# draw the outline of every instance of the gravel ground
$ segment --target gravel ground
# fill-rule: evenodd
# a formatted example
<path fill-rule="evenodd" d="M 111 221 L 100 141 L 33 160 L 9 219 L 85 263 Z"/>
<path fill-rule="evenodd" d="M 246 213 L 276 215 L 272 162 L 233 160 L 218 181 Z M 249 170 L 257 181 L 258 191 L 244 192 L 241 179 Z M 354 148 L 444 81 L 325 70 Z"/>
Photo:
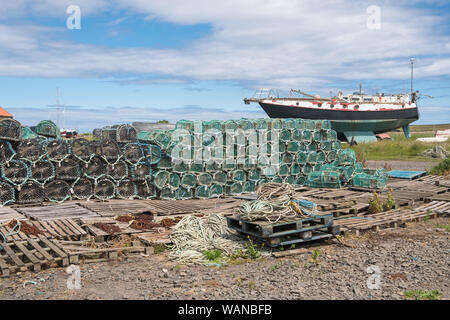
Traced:
<path fill-rule="evenodd" d="M 81 265 L 81 290 L 68 290 L 66 284 L 68 275 L 63 268 L 49 269 L 39 273 L 28 272 L 0 279 L 0 299 L 406 299 L 403 291 L 416 289 L 439 290 L 442 299 L 450 299 L 449 280 L 449 233 L 436 225 L 449 225 L 449 218 L 439 218 L 420 223 L 408 223 L 406 228 L 385 230 L 378 233 L 366 233 L 360 236 L 351 235 L 344 237 L 345 247 L 334 239 L 329 243 L 318 243 L 305 249 L 303 254 L 282 258 L 271 257 L 223 267 L 181 266 L 167 260 L 164 253 L 152 255 L 148 257 L 136 256 L 123 261 Z M 380 268 L 380 289 L 368 289 L 367 280 L 371 276 L 367 271 L 368 266 L 376 266 Z M 320 249 L 319 257 L 315 262 L 312 258 L 313 249 Z"/>
<path fill-rule="evenodd" d="M 366 160 L 366 167 L 374 169 L 386 167 L 390 168 L 392 170 L 406 170 L 419 171 L 423 171 L 427 170 L 436 165 L 440 163 L 443 160 L 437 159 L 438 160 L 422 161 L 414 161 L 392 160 L 383 160 L 379 161 L 373 160 Z"/>

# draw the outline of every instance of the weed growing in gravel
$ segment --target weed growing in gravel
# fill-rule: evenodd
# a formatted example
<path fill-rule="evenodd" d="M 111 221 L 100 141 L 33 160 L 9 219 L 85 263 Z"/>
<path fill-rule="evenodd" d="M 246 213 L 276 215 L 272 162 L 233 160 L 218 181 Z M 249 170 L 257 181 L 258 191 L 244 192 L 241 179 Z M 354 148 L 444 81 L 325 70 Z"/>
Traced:
<path fill-rule="evenodd" d="M 428 209 L 426 213 L 426 215 L 424 219 L 425 223 L 426 222 L 430 219 L 431 210 Z"/>
<path fill-rule="evenodd" d="M 276 264 L 272 266 L 271 270 L 274 271 L 278 269 L 278 264 Z"/>
<path fill-rule="evenodd" d="M 252 279 L 248 284 L 250 289 L 254 289 L 256 285 L 256 284 Z"/>
<path fill-rule="evenodd" d="M 437 228 L 447 230 L 445 231 L 450 232 L 450 224 L 443 225 L 439 224 L 436 224 L 435 227 Z"/>
<path fill-rule="evenodd" d="M 392 189 L 390 188 L 388 188 L 388 196 L 386 200 L 383 204 L 383 208 L 385 212 L 386 211 L 390 210 L 395 207 L 395 200 L 392 194 Z"/>
<path fill-rule="evenodd" d="M 378 213 L 383 211 L 383 205 L 381 200 L 378 194 L 374 191 L 373 193 L 373 197 L 369 200 L 369 205 L 368 212 L 369 214 L 373 214 Z"/>
<path fill-rule="evenodd" d="M 260 257 L 261 256 L 261 252 L 258 249 L 256 244 L 250 239 L 248 244 L 247 245 L 247 252 L 248 256 L 252 259 L 256 259 Z"/>
<path fill-rule="evenodd" d="M 450 173 L 450 158 L 448 158 L 444 160 L 437 165 L 430 169 L 429 174 L 436 175 L 446 175 Z"/>
<path fill-rule="evenodd" d="M 219 262 L 221 259 L 222 255 L 222 251 L 218 249 L 213 249 L 215 250 L 207 250 L 203 251 L 203 255 L 209 260 L 207 261 L 214 262 Z"/>
<path fill-rule="evenodd" d="M 316 264 L 318 261 L 318 259 L 321 253 L 319 248 L 317 248 L 313 250 L 312 255 L 312 259 Z"/>
<path fill-rule="evenodd" d="M 153 246 L 154 250 L 154 254 L 158 254 L 164 252 L 168 249 L 166 245 L 162 244 L 156 244 L 154 245 Z"/>
<path fill-rule="evenodd" d="M 417 300 L 425 300 L 423 299 L 430 300 L 436 300 L 440 299 L 441 295 L 441 293 L 437 290 L 409 290 L 404 292 L 404 295 L 409 298 L 413 298 Z"/>

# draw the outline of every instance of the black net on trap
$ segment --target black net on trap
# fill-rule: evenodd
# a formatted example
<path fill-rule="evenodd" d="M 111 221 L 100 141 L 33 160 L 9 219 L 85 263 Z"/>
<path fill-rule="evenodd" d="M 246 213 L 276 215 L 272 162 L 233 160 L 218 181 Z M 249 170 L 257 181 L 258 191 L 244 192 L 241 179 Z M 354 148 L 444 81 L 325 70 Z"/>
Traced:
<path fill-rule="evenodd" d="M 47 182 L 44 186 L 44 191 L 45 199 L 46 199 L 53 202 L 62 202 L 67 200 L 70 199 L 71 193 L 71 189 L 70 185 L 66 182 L 61 180 L 53 180 L 55 181 Z"/>
<path fill-rule="evenodd" d="M 111 140 L 102 140 L 100 144 L 100 148 L 101 156 L 103 159 L 109 163 L 114 163 L 118 161 L 121 157 L 121 151 L 119 146 L 115 141 Z"/>
<path fill-rule="evenodd" d="M 79 139 L 74 139 L 71 144 L 71 152 L 76 158 L 85 162 L 90 160 L 94 155 L 95 151 L 95 147 L 93 143 L 92 143 L 86 139 L 82 138 L 77 138 Z"/>
<path fill-rule="evenodd" d="M 117 163 L 113 164 L 108 164 L 107 169 L 107 175 L 114 180 L 121 180 L 127 177 L 128 177 L 129 171 L 128 166 L 126 162 L 120 159 Z"/>
<path fill-rule="evenodd" d="M 126 161 L 132 164 L 134 164 L 140 162 L 145 159 L 145 155 L 140 145 L 136 143 L 127 143 L 122 147 L 122 151 L 123 157 Z"/>
<path fill-rule="evenodd" d="M 94 187 L 94 197 L 100 200 L 106 200 L 110 199 L 114 197 L 116 193 L 116 189 L 115 184 L 112 180 L 108 179 L 102 179 L 98 180 Z"/>
<path fill-rule="evenodd" d="M 25 161 L 19 160 L 13 160 L 1 166 L 1 175 L 3 179 L 11 183 L 12 185 L 17 186 L 25 182 L 30 176 L 30 170 L 28 165 Z"/>
<path fill-rule="evenodd" d="M 136 184 L 132 181 L 128 179 L 120 180 L 117 184 L 116 190 L 117 196 L 118 198 L 127 199 L 133 199 L 137 194 L 137 189 Z"/>
<path fill-rule="evenodd" d="M 46 182 L 54 179 L 56 171 L 55 170 L 55 166 L 50 161 L 43 159 L 42 159 L 30 165 L 31 174 L 31 178 L 41 183 L 45 183 Z"/>
<path fill-rule="evenodd" d="M 58 162 L 63 160 L 69 156 L 70 154 L 70 148 L 69 144 L 66 140 L 62 139 L 49 139 L 44 142 L 44 145 L 46 150 L 47 156 L 50 160 Z"/>
<path fill-rule="evenodd" d="M 46 151 L 44 146 L 42 145 L 41 140 L 40 138 L 35 138 L 31 139 L 23 140 L 17 145 L 16 153 L 17 151 L 16 158 L 23 159 L 25 159 L 32 162 L 38 161 L 46 155 Z"/>
<path fill-rule="evenodd" d="M 56 179 L 60 180 L 64 180 L 71 181 L 78 179 L 81 175 L 79 164 L 76 160 L 68 158 L 65 159 L 59 163 L 55 164 L 55 175 Z"/>
<path fill-rule="evenodd" d="M 88 163 L 84 164 L 82 164 L 81 169 L 82 167 L 83 176 L 93 179 L 97 179 L 104 176 L 107 172 L 107 163 L 99 157 L 95 155 Z"/>
<path fill-rule="evenodd" d="M 137 140 L 137 129 L 132 126 L 127 124 L 123 124 L 118 127 L 116 133 L 116 140 L 121 143 L 129 143 L 136 142 Z"/>
<path fill-rule="evenodd" d="M 29 180 L 19 188 L 17 190 L 16 202 L 20 204 L 35 203 L 40 203 L 44 201 L 44 189 L 39 183 L 35 181 Z"/>
<path fill-rule="evenodd" d="M 9 141 L 1 140 L 0 140 L 0 163 L 4 163 L 8 162 L 13 159 L 16 153 L 13 148 L 10 142 Z"/>
<path fill-rule="evenodd" d="M 11 141 L 21 141 L 22 139 L 22 125 L 17 121 L 13 119 L 1 119 L 0 122 L 0 139 Z"/>
<path fill-rule="evenodd" d="M 4 206 L 10 203 L 14 203 L 15 201 L 15 194 L 14 187 L 8 183 L 4 181 L 0 181 L 0 206 Z"/>
<path fill-rule="evenodd" d="M 113 140 L 115 141 L 117 136 L 117 132 L 116 128 L 106 127 L 105 127 L 101 129 L 101 139 L 104 140 Z"/>
<path fill-rule="evenodd" d="M 137 193 L 136 198 L 144 200 L 147 199 L 151 199 L 155 197 L 156 195 L 156 190 L 149 178 L 148 180 L 140 181 L 136 182 Z"/>
<path fill-rule="evenodd" d="M 131 179 L 134 181 L 143 181 L 149 179 L 151 176 L 151 165 L 146 162 L 142 162 L 135 165 L 130 166 L 131 170 Z"/>
<path fill-rule="evenodd" d="M 72 190 L 73 194 L 72 195 L 74 199 L 85 200 L 90 199 L 94 194 L 94 183 L 91 179 L 85 178 L 80 178 L 72 184 Z"/>
<path fill-rule="evenodd" d="M 94 129 L 92 133 L 94 137 L 99 138 L 103 137 L 102 136 L 102 130 L 101 128 L 97 128 L 95 129 Z"/>

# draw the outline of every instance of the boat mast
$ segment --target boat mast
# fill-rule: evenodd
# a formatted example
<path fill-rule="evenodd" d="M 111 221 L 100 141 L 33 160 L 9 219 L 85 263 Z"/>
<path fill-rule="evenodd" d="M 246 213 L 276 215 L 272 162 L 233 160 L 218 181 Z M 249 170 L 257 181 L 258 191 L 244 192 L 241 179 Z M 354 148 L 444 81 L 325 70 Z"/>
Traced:
<path fill-rule="evenodd" d="M 413 78 L 414 62 L 414 58 L 412 58 L 410 59 L 411 63 L 411 96 L 413 96 L 414 89 L 413 88 Z"/>

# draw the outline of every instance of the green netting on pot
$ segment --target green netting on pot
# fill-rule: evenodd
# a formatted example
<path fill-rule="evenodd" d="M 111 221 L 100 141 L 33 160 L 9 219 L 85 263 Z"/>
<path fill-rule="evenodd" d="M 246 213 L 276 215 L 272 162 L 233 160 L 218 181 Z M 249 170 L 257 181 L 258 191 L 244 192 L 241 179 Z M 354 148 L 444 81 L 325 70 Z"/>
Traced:
<path fill-rule="evenodd" d="M 275 176 L 271 178 L 270 181 L 270 182 L 275 183 L 283 183 L 283 178 L 279 176 Z"/>
<path fill-rule="evenodd" d="M 66 140 L 62 139 L 48 139 L 43 142 L 43 144 L 47 154 L 47 158 L 55 162 L 60 162 L 70 156 L 70 146 L 68 142 Z"/>
<path fill-rule="evenodd" d="M 137 194 L 137 189 L 136 184 L 132 181 L 128 179 L 124 179 L 117 182 L 116 192 L 116 196 L 121 199 L 128 199 L 130 200 L 135 198 Z"/>
<path fill-rule="evenodd" d="M 291 139 L 291 131 L 287 129 L 282 129 L 279 134 L 279 140 L 282 142 L 289 142 Z"/>
<path fill-rule="evenodd" d="M 210 187 L 208 186 L 203 186 L 203 185 L 195 188 L 195 197 L 201 199 L 205 199 L 210 198 Z"/>
<path fill-rule="evenodd" d="M 115 184 L 112 180 L 105 178 L 98 180 L 94 185 L 94 197 L 100 200 L 108 200 L 114 198 L 114 197 L 116 193 L 116 188 Z"/>
<path fill-rule="evenodd" d="M 71 141 L 71 153 L 74 157 L 83 162 L 88 162 L 95 154 L 95 145 L 86 139 L 82 138 L 78 138 Z"/>
<path fill-rule="evenodd" d="M 295 120 L 297 130 L 298 129 L 305 129 L 305 121 L 303 119 L 297 118 Z"/>
<path fill-rule="evenodd" d="M 169 174 L 167 186 L 173 190 L 177 189 L 180 185 L 181 180 L 179 175 L 177 173 L 171 172 Z"/>
<path fill-rule="evenodd" d="M 224 185 L 227 183 L 228 177 L 226 173 L 222 171 L 218 171 L 213 174 L 213 180 L 215 184 L 219 184 Z"/>
<path fill-rule="evenodd" d="M 333 148 L 333 146 L 332 141 L 322 141 L 320 145 L 320 150 L 327 152 L 331 151 Z"/>
<path fill-rule="evenodd" d="M 352 178 L 354 173 L 354 166 L 340 166 L 339 169 L 339 171 L 341 175 L 341 181 L 345 184 L 349 182 Z"/>
<path fill-rule="evenodd" d="M 246 179 L 246 174 L 244 170 L 237 169 L 232 171 L 231 170 L 230 179 L 231 181 L 240 182 L 244 182 Z"/>
<path fill-rule="evenodd" d="M 286 118 L 288 119 L 284 119 L 284 128 L 288 129 L 292 129 L 291 130 L 296 128 L 296 120 L 291 118 Z"/>
<path fill-rule="evenodd" d="M 251 193 L 255 192 L 256 188 L 256 182 L 254 181 L 245 181 L 243 184 L 243 192 L 246 193 Z"/>
<path fill-rule="evenodd" d="M 116 131 L 116 141 L 120 143 L 131 143 L 136 142 L 138 137 L 136 128 L 128 124 L 121 124 L 123 125 L 119 125 Z"/>
<path fill-rule="evenodd" d="M 306 161 L 306 163 L 313 164 L 315 164 L 317 161 L 317 152 L 315 151 L 310 151 L 307 156 Z"/>
<path fill-rule="evenodd" d="M 314 188 L 339 188 L 341 187 L 340 176 L 339 172 L 333 171 L 321 171 L 319 172 L 313 172 L 309 173 L 307 181 L 307 185 Z"/>
<path fill-rule="evenodd" d="M 258 159 L 256 158 L 251 157 L 247 157 L 243 165 L 243 169 L 246 171 L 253 170 L 257 168 L 258 166 Z"/>
<path fill-rule="evenodd" d="M 103 159 L 107 162 L 110 163 L 114 163 L 119 161 L 122 156 L 120 148 L 118 144 L 113 140 L 102 140 L 100 143 L 100 154 Z"/>
<path fill-rule="evenodd" d="M 52 180 L 55 178 L 56 171 L 55 170 L 55 166 L 51 162 L 46 159 L 43 159 L 29 165 L 30 169 L 30 177 L 38 182 L 42 184 Z"/>
<path fill-rule="evenodd" d="M 293 131 L 292 129 L 292 134 L 291 136 L 292 140 L 299 142 L 301 142 L 303 138 L 303 131 L 300 129 L 294 129 Z"/>
<path fill-rule="evenodd" d="M 169 177 L 169 172 L 164 170 L 160 170 L 153 173 L 153 183 L 157 189 L 161 190 L 162 189 L 168 185 Z"/>
<path fill-rule="evenodd" d="M 271 129 L 273 129 L 280 130 L 284 128 L 284 120 L 282 119 L 271 119 L 270 124 L 271 122 Z"/>
<path fill-rule="evenodd" d="M 270 164 L 270 160 L 269 156 L 265 155 L 261 155 L 259 156 L 258 157 L 257 162 L 258 166 L 264 167 L 265 166 L 269 166 Z"/>
<path fill-rule="evenodd" d="M 42 203 L 44 200 L 44 188 L 37 182 L 32 180 L 28 180 L 22 185 L 17 188 L 16 203 L 22 204 L 37 203 Z"/>
<path fill-rule="evenodd" d="M 282 153 L 286 152 L 286 144 L 284 143 L 267 143 L 266 147 L 267 153 L 268 155 L 272 154 L 272 150 L 274 152 Z"/>
<path fill-rule="evenodd" d="M 337 138 L 337 132 L 334 130 L 330 130 L 328 134 L 328 139 L 332 140 L 336 140 Z"/>
<path fill-rule="evenodd" d="M 45 197 L 48 201 L 60 203 L 70 199 L 71 195 L 71 186 L 66 182 L 62 180 L 56 180 L 45 183 L 44 188 L 44 193 Z"/>
<path fill-rule="evenodd" d="M 296 163 L 299 164 L 303 165 L 304 164 L 307 162 L 307 158 L 309 154 L 309 152 L 298 152 L 296 156 Z"/>
<path fill-rule="evenodd" d="M 197 183 L 197 177 L 192 173 L 185 173 L 181 175 L 180 186 L 185 188 L 186 189 L 190 189 L 195 187 Z"/>
<path fill-rule="evenodd" d="M 137 136 L 137 140 L 142 143 L 148 143 L 153 141 L 153 132 L 146 131 L 144 130 L 145 131 L 140 131 Z"/>
<path fill-rule="evenodd" d="M 319 151 L 317 152 L 316 163 L 322 163 L 326 162 L 327 158 L 326 153 L 322 151 Z"/>
<path fill-rule="evenodd" d="M 336 151 L 337 152 L 342 149 L 342 145 L 340 141 L 338 140 L 334 140 L 332 144 L 332 150 Z"/>
<path fill-rule="evenodd" d="M 22 139 L 26 140 L 27 139 L 31 139 L 36 138 L 39 136 L 28 127 L 22 127 Z"/>
<path fill-rule="evenodd" d="M 305 129 L 310 130 L 315 130 L 316 128 L 316 121 L 312 120 L 304 120 L 304 125 Z"/>
<path fill-rule="evenodd" d="M 301 173 L 301 166 L 298 164 L 295 163 L 290 166 L 290 171 L 289 169 L 290 175 L 291 175 L 295 176 Z"/>
<path fill-rule="evenodd" d="M 324 164 L 320 163 L 316 163 L 314 166 L 314 171 L 321 171 L 323 167 Z"/>
<path fill-rule="evenodd" d="M 296 176 L 295 175 L 291 175 L 286 177 L 285 178 L 283 182 L 285 183 L 292 184 L 292 185 L 295 184 L 296 178 Z"/>
<path fill-rule="evenodd" d="M 358 163 L 355 163 L 355 168 L 354 172 L 357 173 L 367 173 L 369 172 L 365 172 L 363 166 L 360 162 L 356 162 Z"/>
<path fill-rule="evenodd" d="M 322 129 L 323 130 L 317 130 L 313 131 L 313 140 L 318 141 L 320 142 L 325 141 L 328 139 L 328 135 L 330 130 L 326 130 Z"/>
<path fill-rule="evenodd" d="M 302 140 L 306 142 L 311 142 L 313 137 L 312 135 L 312 131 L 310 130 L 303 130 L 302 135 Z"/>
<path fill-rule="evenodd" d="M 250 144 L 252 145 L 248 145 L 245 149 L 245 153 L 246 157 L 250 157 L 254 158 L 258 156 L 259 150 L 259 148 L 257 144 Z"/>
<path fill-rule="evenodd" d="M 9 162 L 1 165 L 1 175 L 2 179 L 10 183 L 16 187 L 21 185 L 27 181 L 31 174 L 31 170 L 26 162 L 21 160 L 12 160 Z"/>
<path fill-rule="evenodd" d="M 167 154 L 164 152 L 162 152 L 161 158 L 157 165 L 157 168 L 162 169 L 171 169 L 172 167 L 172 160 L 171 156 Z"/>
<path fill-rule="evenodd" d="M 138 199 L 145 200 L 152 199 L 156 197 L 157 195 L 156 189 L 152 182 L 149 180 L 145 180 L 143 181 L 138 181 L 136 182 L 137 192 L 136 198 Z"/>
<path fill-rule="evenodd" d="M 86 178 L 79 178 L 79 179 L 72 183 L 72 196 L 74 199 L 83 200 L 89 200 L 94 194 L 94 184 L 93 180 Z"/>
<path fill-rule="evenodd" d="M 16 120 L 8 118 L 5 118 L 0 120 L 0 139 L 17 142 L 22 140 L 22 127 L 20 123 Z"/>
<path fill-rule="evenodd" d="M 131 172 L 130 177 L 131 175 L 131 180 L 135 181 L 142 181 L 150 179 L 152 175 L 152 172 L 151 165 L 145 161 L 132 166 L 130 166 Z"/>
<path fill-rule="evenodd" d="M 320 142 L 312 141 L 314 142 L 311 142 L 308 146 L 308 151 L 316 151 L 320 150 Z"/>
<path fill-rule="evenodd" d="M 344 166 L 348 165 L 353 167 L 356 161 L 356 155 L 353 149 L 346 149 L 344 150 L 340 150 L 338 154 L 338 159 L 339 166 Z"/>
<path fill-rule="evenodd" d="M 331 163 L 332 162 L 336 160 L 337 158 L 337 152 L 333 150 L 332 150 L 328 152 L 327 151 L 326 156 L 327 162 Z"/>
<path fill-rule="evenodd" d="M 12 160 L 16 154 L 10 142 L 9 141 L 1 140 L 0 141 L 0 164 L 6 163 Z"/>
<path fill-rule="evenodd" d="M 287 143 L 286 150 L 287 152 L 296 154 L 299 150 L 299 144 L 295 141 L 290 141 Z"/>
<path fill-rule="evenodd" d="M 213 178 L 210 173 L 202 172 L 204 173 L 199 173 L 197 176 L 197 181 L 198 185 L 210 186 L 213 182 Z"/>
<path fill-rule="evenodd" d="M 294 162 L 295 160 L 295 156 L 293 154 L 289 153 L 284 153 L 283 155 L 282 153 L 281 159 L 281 163 L 284 164 L 290 164 Z"/>
<path fill-rule="evenodd" d="M 94 180 L 102 177 L 108 173 L 107 164 L 107 163 L 97 156 L 94 156 L 88 163 L 84 163 L 80 164 L 80 167 L 82 175 L 88 178 L 94 179 Z M 58 169 L 59 165 L 56 165 L 56 172 L 57 172 L 56 176 L 58 177 Z M 73 176 L 71 180 L 76 180 L 76 177 L 74 173 Z M 70 164 L 73 165 L 75 164 L 71 162 L 66 164 L 68 165 Z M 120 166 L 119 162 L 114 165 L 116 165 Z"/>
<path fill-rule="evenodd" d="M 203 163 L 195 163 L 195 162 L 190 164 L 190 170 L 188 171 L 192 172 L 197 173 L 203 172 Z"/>
<path fill-rule="evenodd" d="M 177 161 L 173 163 L 173 172 L 180 173 L 185 173 L 189 171 L 189 163 L 182 161 Z"/>
<path fill-rule="evenodd" d="M 194 129 L 194 121 L 188 120 L 180 120 L 176 122 L 175 128 L 178 129 L 182 129 L 190 131 L 193 131 Z"/>
<path fill-rule="evenodd" d="M 322 124 L 321 128 L 323 129 L 327 129 L 327 130 L 331 129 L 331 121 L 329 120 L 321 120 Z"/>
<path fill-rule="evenodd" d="M 154 136 L 154 142 L 164 150 L 168 148 L 171 143 L 171 137 L 169 132 L 167 131 L 165 132 L 157 132 Z"/>
<path fill-rule="evenodd" d="M 221 170 L 221 165 L 216 162 L 210 161 L 205 164 L 205 169 L 203 169 L 207 172 L 213 173 L 217 171 Z"/>
<path fill-rule="evenodd" d="M 218 184 L 213 184 L 210 188 L 210 197 L 213 198 L 217 198 L 223 196 L 224 192 L 224 187 L 222 185 Z"/>
<path fill-rule="evenodd" d="M 254 126 L 253 122 L 248 119 L 243 118 L 241 119 L 236 121 L 238 128 L 245 130 L 249 130 L 254 129 Z"/>
<path fill-rule="evenodd" d="M 242 194 L 243 190 L 243 186 L 242 183 L 238 182 L 234 182 L 229 184 L 228 184 L 226 188 L 227 194 L 232 195 L 238 195 Z"/>
<path fill-rule="evenodd" d="M 278 170 L 277 166 L 266 166 L 261 168 L 261 175 L 265 177 L 270 177 L 268 178 L 275 176 L 277 174 Z"/>
<path fill-rule="evenodd" d="M 308 175 L 310 173 L 314 170 L 314 166 L 309 163 L 307 163 L 303 166 L 302 167 L 302 172 L 304 175 Z"/>
<path fill-rule="evenodd" d="M 182 186 L 181 186 L 176 190 L 175 191 L 175 196 L 176 200 L 181 200 L 192 199 L 193 197 L 193 189 L 191 188 L 186 188 Z"/>
<path fill-rule="evenodd" d="M 257 182 L 257 186 L 260 186 L 266 183 L 270 183 L 270 180 L 267 178 L 263 178 L 261 179 Z"/>
<path fill-rule="evenodd" d="M 225 131 L 230 130 L 235 131 L 238 127 L 237 123 L 233 120 L 228 120 L 223 123 L 223 128 Z"/>
<path fill-rule="evenodd" d="M 53 138 L 59 138 L 60 136 L 60 130 L 56 124 L 53 121 L 49 120 L 43 120 L 38 123 L 36 127 L 36 132 L 38 135 Z"/>
<path fill-rule="evenodd" d="M 211 120 L 209 121 L 203 121 L 202 125 L 204 130 L 209 130 L 213 129 L 215 130 L 222 131 L 222 124 L 220 121 L 216 120 Z"/>
<path fill-rule="evenodd" d="M 311 142 L 305 141 L 301 141 L 303 142 L 299 142 L 299 151 L 306 152 L 309 150 L 309 146 Z"/>
<path fill-rule="evenodd" d="M 306 176 L 300 175 L 298 176 L 297 176 L 295 181 L 295 185 L 302 186 L 304 186 L 306 183 Z"/>
<path fill-rule="evenodd" d="M 127 178 L 129 175 L 130 171 L 126 162 L 122 160 L 121 160 L 114 164 L 108 164 L 107 167 L 106 173 L 108 177 L 114 180 L 121 180 Z M 102 171 L 98 172 L 101 173 L 101 172 Z"/>
<path fill-rule="evenodd" d="M 258 181 L 261 179 L 261 170 L 259 169 L 252 169 L 247 172 L 248 180 L 251 181 L 257 182 Z"/>
<path fill-rule="evenodd" d="M 4 181 L 0 181 L 0 207 L 10 204 L 15 202 L 15 191 L 12 185 Z"/>
<path fill-rule="evenodd" d="M 255 128 L 258 130 L 268 130 L 270 128 L 269 125 L 269 119 L 257 119 L 255 122 Z"/>
<path fill-rule="evenodd" d="M 362 187 L 368 188 L 379 189 L 385 188 L 388 180 L 382 177 L 368 174 L 364 173 L 357 173 L 359 174 L 355 174 L 352 180 L 352 184 L 353 186 Z"/>
<path fill-rule="evenodd" d="M 35 138 L 37 139 L 23 140 L 17 145 L 15 158 L 20 159 L 24 159 L 32 162 L 36 162 L 46 156 L 46 152 L 44 147 L 41 143 L 41 138 Z"/>
<path fill-rule="evenodd" d="M 141 148 L 143 152 L 145 158 L 147 162 L 153 165 L 154 164 L 158 164 L 161 159 L 161 148 L 157 145 L 154 144 L 140 143 Z"/>
<path fill-rule="evenodd" d="M 146 158 L 140 144 L 136 143 L 127 143 L 122 147 L 122 151 L 123 157 L 125 161 L 131 164 L 135 164 L 139 162 L 141 162 Z"/>
<path fill-rule="evenodd" d="M 288 176 L 290 173 L 289 166 L 287 164 L 283 164 L 279 166 L 278 173 L 279 176 Z"/>

